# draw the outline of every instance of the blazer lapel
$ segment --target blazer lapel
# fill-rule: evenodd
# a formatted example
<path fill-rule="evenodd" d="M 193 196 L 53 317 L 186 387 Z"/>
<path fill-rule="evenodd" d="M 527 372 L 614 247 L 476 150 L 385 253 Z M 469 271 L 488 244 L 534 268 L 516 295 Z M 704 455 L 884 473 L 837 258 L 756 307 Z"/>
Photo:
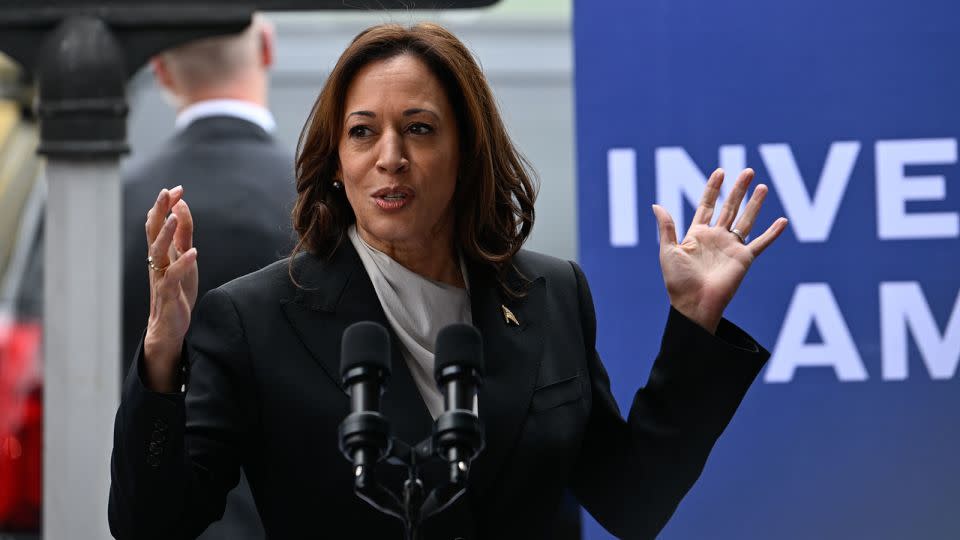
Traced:
<path fill-rule="evenodd" d="M 389 419 L 393 435 L 410 444 L 415 444 L 431 434 L 432 419 L 409 371 L 400 349 L 399 341 L 390 326 L 371 282 L 355 250 L 349 241 L 344 241 L 329 260 L 325 262 L 310 254 L 299 255 L 293 272 L 301 285 L 293 301 L 283 303 L 283 308 L 288 320 L 311 355 L 339 388 L 340 384 L 340 350 L 342 334 L 351 324 L 362 321 L 372 321 L 385 326 L 391 337 L 391 359 L 392 373 L 381 401 L 381 412 Z"/>
<path fill-rule="evenodd" d="M 473 322 L 483 336 L 485 375 L 479 393 L 479 416 L 483 425 L 486 447 L 475 462 L 470 480 L 475 494 L 481 495 L 492 487 L 507 456 L 516 444 L 522 425 L 526 419 L 540 364 L 543 346 L 545 287 L 544 277 L 536 278 L 526 286 L 526 297 L 508 301 L 503 298 L 493 277 L 488 274 L 480 279 L 473 278 L 480 272 L 474 272 L 470 278 Z M 503 305 L 511 311 L 520 325 L 507 324 Z"/>

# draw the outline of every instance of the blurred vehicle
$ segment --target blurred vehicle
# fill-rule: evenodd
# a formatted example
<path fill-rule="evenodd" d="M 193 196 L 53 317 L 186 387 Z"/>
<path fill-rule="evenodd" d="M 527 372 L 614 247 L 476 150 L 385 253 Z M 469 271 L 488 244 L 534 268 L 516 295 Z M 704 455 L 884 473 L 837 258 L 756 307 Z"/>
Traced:
<path fill-rule="evenodd" d="M 38 242 L 41 229 L 44 184 L 39 179 L 40 161 L 36 154 L 38 136 L 36 124 L 30 110 L 32 92 L 29 84 L 9 61 L 0 57 L 0 540 L 33 540 L 39 538 L 42 500 L 42 411 L 41 318 L 42 296 Z"/>

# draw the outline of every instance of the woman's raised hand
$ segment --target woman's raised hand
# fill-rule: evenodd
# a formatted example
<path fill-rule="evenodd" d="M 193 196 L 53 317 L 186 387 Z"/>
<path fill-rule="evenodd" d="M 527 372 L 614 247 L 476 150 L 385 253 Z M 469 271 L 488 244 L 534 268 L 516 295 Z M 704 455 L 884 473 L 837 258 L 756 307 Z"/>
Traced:
<path fill-rule="evenodd" d="M 664 280 L 672 306 L 684 315 L 714 334 L 726 307 L 732 299 L 751 264 L 786 228 L 787 218 L 780 217 L 762 234 L 746 244 L 742 241 L 750 234 L 767 192 L 767 187 L 761 184 L 756 187 L 746 206 L 742 216 L 736 219 L 740 205 L 754 176 L 753 169 L 745 169 L 738 177 L 732 191 L 720 211 L 715 225 L 710 225 L 725 172 L 717 168 L 708 181 L 690 227 L 681 243 L 677 242 L 675 222 L 664 208 L 654 204 L 653 210 L 658 222 L 660 241 L 660 261 Z"/>
<path fill-rule="evenodd" d="M 183 188 L 179 186 L 161 191 L 154 205 L 148 212 L 145 226 L 147 239 L 150 288 L 150 311 L 144 345 L 145 384 L 155 392 L 172 392 L 178 387 L 178 370 L 183 342 L 190 323 L 191 312 L 197 298 L 198 282 L 197 251 L 192 245 L 193 221 L 188 205 L 182 200 Z"/>

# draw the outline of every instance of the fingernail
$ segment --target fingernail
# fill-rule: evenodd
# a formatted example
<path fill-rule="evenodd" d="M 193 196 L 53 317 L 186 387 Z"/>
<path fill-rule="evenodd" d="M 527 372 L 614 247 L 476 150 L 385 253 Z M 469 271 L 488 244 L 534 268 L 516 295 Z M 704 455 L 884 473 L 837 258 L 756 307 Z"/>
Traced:
<path fill-rule="evenodd" d="M 167 191 L 166 189 L 162 189 L 158 195 L 157 200 L 157 202 L 161 201 L 165 195 Z"/>

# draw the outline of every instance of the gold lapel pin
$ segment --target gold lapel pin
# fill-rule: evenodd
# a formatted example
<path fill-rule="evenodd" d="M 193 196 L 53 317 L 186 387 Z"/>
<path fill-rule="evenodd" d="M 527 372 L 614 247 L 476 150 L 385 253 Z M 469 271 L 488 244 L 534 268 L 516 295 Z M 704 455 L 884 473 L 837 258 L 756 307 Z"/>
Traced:
<path fill-rule="evenodd" d="M 501 305 L 502 310 L 506 325 L 511 325 L 519 326 L 520 324 L 518 320 L 512 311 L 504 305 Z"/>

